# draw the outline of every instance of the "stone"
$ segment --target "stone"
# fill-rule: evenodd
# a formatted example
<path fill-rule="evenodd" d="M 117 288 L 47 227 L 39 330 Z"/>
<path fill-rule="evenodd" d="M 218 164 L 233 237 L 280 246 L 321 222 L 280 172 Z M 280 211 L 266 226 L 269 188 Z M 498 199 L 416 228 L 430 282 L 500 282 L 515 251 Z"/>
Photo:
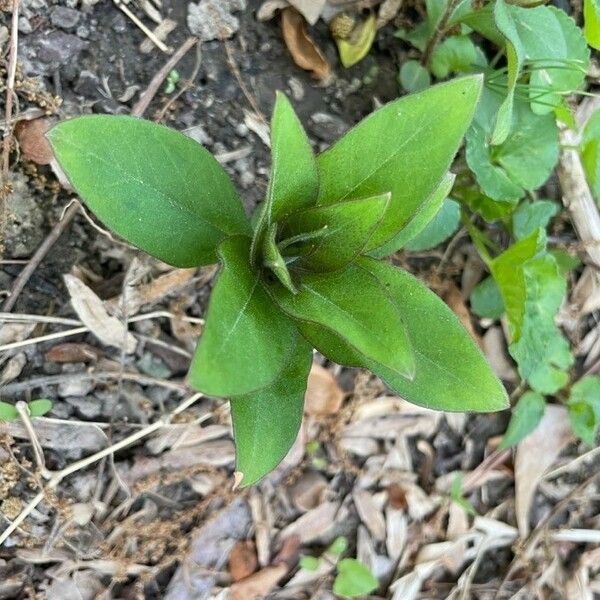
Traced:
<path fill-rule="evenodd" d="M 56 6 L 51 12 L 50 17 L 51 23 L 55 26 L 67 30 L 74 28 L 78 24 L 80 17 L 79 11 L 65 6 Z"/>
<path fill-rule="evenodd" d="M 65 398 L 65 401 L 74 408 L 76 413 L 80 414 L 83 418 L 91 420 L 98 420 L 103 414 L 103 401 L 100 399 L 93 396 L 87 396 L 83 397 L 69 397 Z"/>
<path fill-rule="evenodd" d="M 245 10 L 246 6 L 245 0 L 202 0 L 197 3 L 189 2 L 188 9 L 187 24 L 191 33 L 198 36 L 201 41 L 222 40 L 230 37 L 239 29 L 239 19 L 231 14 L 233 12 Z"/>
<path fill-rule="evenodd" d="M 75 35 L 59 31 L 54 31 L 37 39 L 37 54 L 40 61 L 54 67 L 74 62 L 77 57 L 82 50 L 87 47 L 87 43 L 79 38 Z"/>

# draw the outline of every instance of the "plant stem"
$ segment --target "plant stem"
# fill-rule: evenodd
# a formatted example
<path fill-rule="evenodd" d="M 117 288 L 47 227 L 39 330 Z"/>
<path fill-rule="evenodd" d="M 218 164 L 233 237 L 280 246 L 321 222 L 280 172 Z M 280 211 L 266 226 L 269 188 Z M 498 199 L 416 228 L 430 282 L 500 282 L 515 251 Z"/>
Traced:
<path fill-rule="evenodd" d="M 448 23 L 452 15 L 460 0 L 449 0 L 445 10 L 439 22 L 438 23 L 434 33 L 428 42 L 421 58 L 421 64 L 427 68 L 431 60 L 432 55 L 435 48 L 442 38 L 445 35 Z"/>

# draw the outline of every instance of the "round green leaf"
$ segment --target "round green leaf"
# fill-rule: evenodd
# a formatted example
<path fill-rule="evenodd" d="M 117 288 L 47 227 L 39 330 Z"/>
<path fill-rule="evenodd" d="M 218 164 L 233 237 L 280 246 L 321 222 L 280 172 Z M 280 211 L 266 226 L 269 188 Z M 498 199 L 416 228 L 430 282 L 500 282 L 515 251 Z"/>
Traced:
<path fill-rule="evenodd" d="M 402 64 L 399 74 L 399 80 L 403 89 L 410 93 L 420 91 L 425 89 L 431 85 L 431 78 L 429 72 L 419 61 L 413 60 L 408 60 Z"/>
<path fill-rule="evenodd" d="M 28 404 L 29 413 L 31 417 L 40 417 L 48 413 L 52 408 L 52 402 L 47 399 L 38 399 L 30 402 Z"/>
<path fill-rule="evenodd" d="M 363 563 L 355 559 L 348 558 L 342 560 L 338 565 L 338 574 L 335 579 L 333 589 L 334 593 L 344 597 L 352 598 L 366 595 L 375 590 L 380 585 L 377 579 Z"/>

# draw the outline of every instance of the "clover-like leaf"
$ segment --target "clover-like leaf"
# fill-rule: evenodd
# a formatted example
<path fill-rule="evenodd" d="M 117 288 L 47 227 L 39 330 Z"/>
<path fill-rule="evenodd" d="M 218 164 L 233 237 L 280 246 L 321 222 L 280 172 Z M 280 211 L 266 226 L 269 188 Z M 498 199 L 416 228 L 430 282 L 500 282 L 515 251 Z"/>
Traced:
<path fill-rule="evenodd" d="M 52 408 L 52 402 L 48 399 L 35 399 L 37 400 L 30 401 L 27 406 L 31 417 L 40 417 L 48 413 Z"/>
<path fill-rule="evenodd" d="M 6 402 L 0 401 L 0 421 L 11 421 L 15 420 L 19 418 L 19 414 L 14 405 Z"/>
<path fill-rule="evenodd" d="M 390 206 L 368 245 L 369 251 L 377 248 L 395 236 L 439 185 L 458 149 L 464 134 L 472 119 L 482 84 L 482 76 L 469 76 L 431 87 L 420 93 L 403 97 L 384 106 L 364 119 L 331 147 L 318 157 L 320 183 L 318 204 L 330 204 L 351 199 L 376 195 L 386 191 L 392 192 Z"/>
<path fill-rule="evenodd" d="M 513 233 L 516 239 L 523 239 L 529 236 L 533 233 L 540 227 L 545 229 L 550 221 L 559 211 L 559 207 L 555 202 L 548 200 L 537 200 L 529 203 L 527 202 L 522 203 L 515 211 L 512 218 Z"/>
<path fill-rule="evenodd" d="M 600 377 L 596 376 L 586 376 L 573 385 L 567 405 L 568 407 L 571 426 L 576 435 L 582 439 L 585 443 L 591 446 L 595 444 L 596 431 L 600 425 Z"/>
<path fill-rule="evenodd" d="M 352 264 L 347 269 L 324 274 L 308 273 L 303 276 L 296 295 L 292 295 L 279 284 L 273 284 L 271 290 L 276 302 L 288 315 L 301 323 L 308 322 L 336 333 L 341 336 L 358 355 L 385 365 L 392 372 L 401 377 L 411 378 L 415 375 L 413 350 L 398 308 L 389 296 L 385 288 L 370 273 Z M 327 355 L 327 350 L 316 345 L 318 349 Z"/>
<path fill-rule="evenodd" d="M 244 476 L 240 484 L 245 487 L 258 481 L 276 467 L 286 455 L 296 439 L 302 420 L 304 401 L 308 375 L 312 364 L 312 347 L 298 335 L 295 341 L 295 346 L 288 363 L 275 381 L 266 387 L 252 393 L 235 397 L 230 400 L 236 452 L 236 470 Z"/>
<path fill-rule="evenodd" d="M 389 204 L 390 194 L 384 193 L 373 197 L 314 207 L 290 216 L 283 228 L 283 237 L 293 237 L 316 231 L 324 232 L 312 242 L 315 247 L 297 262 L 298 267 L 313 271 L 320 272 L 337 270 L 349 264 L 365 247 L 376 228 L 384 216 Z"/>
<path fill-rule="evenodd" d="M 351 598 L 359 596 L 364 596 L 375 590 L 379 586 L 379 582 L 366 565 L 355 559 L 347 558 L 340 561 L 338 565 L 338 574 L 335 579 L 333 587 L 334 593 L 340 596 Z"/>
<path fill-rule="evenodd" d="M 203 393 L 220 397 L 228 397 L 252 392 L 271 384 L 279 375 L 288 363 L 296 342 L 297 333 L 294 324 L 279 310 L 263 287 L 260 271 L 254 271 L 249 264 L 250 239 L 243 236 L 234 236 L 224 241 L 219 248 L 223 267 L 212 293 L 205 326 L 194 355 L 188 376 L 190 385 Z"/>
<path fill-rule="evenodd" d="M 60 123 L 47 134 L 58 160 L 74 187 L 89 207 L 102 222 L 134 245 L 154 256 L 177 267 L 189 267 L 216 262 L 216 248 L 223 239 L 234 234 L 250 234 L 251 230 L 239 197 L 228 176 L 213 156 L 198 143 L 178 132 L 145 120 L 122 116 L 97 115 L 81 117 Z"/>

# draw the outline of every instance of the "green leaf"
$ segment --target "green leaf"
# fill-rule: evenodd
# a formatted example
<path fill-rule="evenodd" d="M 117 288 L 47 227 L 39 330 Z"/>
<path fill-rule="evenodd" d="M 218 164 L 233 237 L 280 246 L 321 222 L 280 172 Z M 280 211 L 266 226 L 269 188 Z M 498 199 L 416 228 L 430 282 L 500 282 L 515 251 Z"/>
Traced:
<path fill-rule="evenodd" d="M 596 432 L 600 424 L 600 377 L 596 376 L 586 376 L 573 385 L 567 405 L 569 410 L 569 414 L 572 428 L 575 433 L 579 437 L 587 444 L 591 446 L 595 445 Z"/>
<path fill-rule="evenodd" d="M 407 60 L 401 66 L 399 74 L 399 81 L 403 89 L 409 93 L 416 92 L 426 89 L 431 85 L 431 78 L 427 69 L 417 60 Z"/>
<path fill-rule="evenodd" d="M 417 252 L 430 249 L 435 247 L 445 241 L 457 231 L 460 221 L 460 207 L 458 203 L 452 199 L 446 198 L 436 215 L 419 234 L 406 244 L 406 250 Z"/>
<path fill-rule="evenodd" d="M 478 514 L 471 502 L 464 497 L 463 485 L 464 475 L 462 472 L 458 472 L 452 482 L 450 494 L 453 502 L 459 506 L 465 513 L 474 516 Z"/>
<path fill-rule="evenodd" d="M 335 557 L 339 557 L 347 550 L 348 546 L 348 542 L 347 538 L 343 536 L 338 536 L 334 541 L 327 549 L 326 553 Z"/>
<path fill-rule="evenodd" d="M 487 277 L 476 285 L 472 291 L 470 297 L 471 308 L 474 313 L 483 318 L 488 318 L 496 320 L 501 318 L 505 311 L 504 303 L 497 284 L 493 277 Z"/>
<path fill-rule="evenodd" d="M 525 56 L 525 52 L 509 7 L 503 0 L 496 0 L 494 7 L 494 16 L 495 24 L 506 40 L 506 50 L 508 74 L 507 87 L 507 96 L 499 107 L 491 139 L 491 144 L 496 145 L 504 143 L 510 133 L 513 123 L 513 108 L 516 85 L 520 75 Z"/>
<path fill-rule="evenodd" d="M 500 145 L 492 146 L 488 141 L 491 134 L 495 115 L 502 100 L 500 95 L 486 88 L 473 123 L 466 136 L 466 159 L 484 193 L 492 199 L 516 203 L 527 191 L 536 189 L 545 183 L 557 163 L 559 150 L 558 129 L 553 115 L 535 115 L 526 102 L 515 100 L 513 112 L 514 124 L 512 131 L 505 141 Z"/>
<path fill-rule="evenodd" d="M 342 64 L 345 68 L 349 68 L 361 61 L 369 52 L 375 39 L 377 31 L 377 20 L 374 13 L 371 13 L 352 33 L 348 39 L 340 38 L 334 36 Z"/>
<path fill-rule="evenodd" d="M 422 203 L 410 221 L 401 230 L 397 235 L 384 245 L 370 252 L 373 257 L 381 258 L 392 254 L 406 245 L 409 241 L 418 236 L 439 211 L 443 202 L 452 188 L 455 179 L 455 175 L 451 173 L 447 173 L 438 187 L 432 193 L 428 199 Z"/>
<path fill-rule="evenodd" d="M 333 590 L 335 594 L 345 597 L 351 598 L 366 595 L 378 588 L 379 584 L 378 580 L 364 564 L 355 559 L 346 558 L 340 561 L 338 565 L 338 573 L 334 581 Z"/>
<path fill-rule="evenodd" d="M 301 423 L 308 375 L 312 364 L 312 348 L 298 335 L 295 344 L 295 348 L 284 369 L 276 380 L 266 387 L 255 392 L 239 396 L 230 400 L 236 452 L 236 470 L 244 475 L 240 486 L 245 487 L 255 483 L 274 469 L 285 457 L 296 439 Z M 256 367 L 261 364 L 257 360 Z"/>
<path fill-rule="evenodd" d="M 597 201 L 600 197 L 600 110 L 596 110 L 592 115 L 587 122 L 584 129 L 581 148 L 581 155 L 586 177 L 593 191 L 595 197 Z"/>
<path fill-rule="evenodd" d="M 28 403 L 29 413 L 31 417 L 40 417 L 46 414 L 51 410 L 53 405 L 51 401 L 47 399 L 37 399 Z"/>
<path fill-rule="evenodd" d="M 546 406 L 546 401 L 542 395 L 532 391 L 528 391 L 522 395 L 512 411 L 511 418 L 506 432 L 501 442 L 500 449 L 506 449 L 516 445 L 521 441 L 535 429 L 541 420 L 544 414 Z"/>
<path fill-rule="evenodd" d="M 447 4 L 447 0 L 426 0 L 426 9 L 424 21 L 416 26 L 407 31 L 399 30 L 396 35 L 402 39 L 407 41 L 423 53 L 428 41 L 434 33 L 446 9 Z"/>
<path fill-rule="evenodd" d="M 600 2 L 597 0 L 584 0 L 584 34 L 588 45 L 597 50 L 600 50 Z"/>
<path fill-rule="evenodd" d="M 310 232 L 324 230 L 323 234 L 311 241 L 312 249 L 296 263 L 300 268 L 318 272 L 333 271 L 346 266 L 364 249 L 376 228 L 386 213 L 390 199 L 389 192 L 372 197 L 311 208 L 291 216 L 284 224 L 283 237 L 294 237 Z"/>
<path fill-rule="evenodd" d="M 276 242 L 277 227 L 277 223 L 273 223 L 269 228 L 264 238 L 263 245 L 263 265 L 269 268 L 276 276 L 283 285 L 292 293 L 297 293 L 297 290 L 292 280 L 284 258 L 281 254 Z"/>
<path fill-rule="evenodd" d="M 316 571 L 319 567 L 320 563 L 319 559 L 313 556 L 301 556 L 299 563 L 300 568 L 309 571 Z"/>
<path fill-rule="evenodd" d="M 517 240 L 526 238 L 536 231 L 540 227 L 545 229 L 550 221 L 559 211 L 558 205 L 554 202 L 549 200 L 540 200 L 529 203 L 527 202 L 521 204 L 514 213 L 512 218 L 513 234 Z"/>
<path fill-rule="evenodd" d="M 374 361 L 366 361 L 356 354 L 342 339 L 324 330 L 305 324 L 300 327 L 301 332 L 330 359 L 337 363 L 368 368 L 385 381 L 390 388 L 407 400 L 415 404 L 436 410 L 487 412 L 505 409 L 508 405 L 508 398 L 504 387 L 493 373 L 481 351 L 455 315 L 442 300 L 409 273 L 385 263 L 367 258 L 360 258 L 359 264 L 377 277 L 380 283 L 386 287 L 402 314 L 413 346 L 416 364 L 415 377 L 412 382 L 400 377 Z"/>
<path fill-rule="evenodd" d="M 390 191 L 392 195 L 390 207 L 366 249 L 373 250 L 395 236 L 439 185 L 448 169 L 472 118 L 482 85 L 481 76 L 469 76 L 431 87 L 420 93 L 403 97 L 384 106 L 367 117 L 318 158 L 320 177 L 319 204 L 330 204 L 354 198 L 367 197 Z"/>
<path fill-rule="evenodd" d="M 212 293 L 205 326 L 194 355 L 188 376 L 191 387 L 206 394 L 221 397 L 235 396 L 258 390 L 272 383 L 280 374 L 288 362 L 295 345 L 296 331 L 293 323 L 279 311 L 263 287 L 259 273 L 252 270 L 249 263 L 250 239 L 240 236 L 235 236 L 224 241 L 219 248 L 223 267 Z"/>
<path fill-rule="evenodd" d="M 189 267 L 216 262 L 216 248 L 225 237 L 237 234 L 250 234 L 251 230 L 238 195 L 224 170 L 209 152 L 193 140 L 178 132 L 148 121 L 124 116 L 97 115 L 81 117 L 60 123 L 47 134 L 59 163 L 75 188 L 88 206 L 105 225 L 142 250 L 176 267 Z"/>
<path fill-rule="evenodd" d="M 559 271 L 561 275 L 566 275 L 571 271 L 577 268 L 581 265 L 581 261 L 576 255 L 572 255 L 566 251 L 556 248 L 549 251 L 549 252 L 554 258 L 557 264 Z"/>
<path fill-rule="evenodd" d="M 11 421 L 15 420 L 19 418 L 19 414 L 14 405 L 4 402 L 0 401 L 0 421 Z"/>
<path fill-rule="evenodd" d="M 479 48 L 477 48 L 469 36 L 463 35 L 447 37 L 441 44 L 437 45 L 432 54 L 430 66 L 432 72 L 438 79 L 443 79 L 452 73 L 468 73 L 472 72 L 477 68 L 485 67 L 487 62 L 485 57 Z"/>
<path fill-rule="evenodd" d="M 453 191 L 455 195 L 465 204 L 470 207 L 473 212 L 477 212 L 487 223 L 492 223 L 509 217 L 514 210 L 515 206 L 513 201 L 509 201 L 495 200 L 481 193 L 477 187 Z"/>
<path fill-rule="evenodd" d="M 345 270 L 327 274 L 309 273 L 303 276 L 298 294 L 293 295 L 275 282 L 271 288 L 274 297 L 281 309 L 291 317 L 301 322 L 307 322 L 338 334 L 361 356 L 380 363 L 401 377 L 412 377 L 414 373 L 414 359 L 411 344 L 398 308 L 389 296 L 386 290 L 372 274 L 352 264 Z M 326 354 L 326 350 L 316 347 Z"/>

